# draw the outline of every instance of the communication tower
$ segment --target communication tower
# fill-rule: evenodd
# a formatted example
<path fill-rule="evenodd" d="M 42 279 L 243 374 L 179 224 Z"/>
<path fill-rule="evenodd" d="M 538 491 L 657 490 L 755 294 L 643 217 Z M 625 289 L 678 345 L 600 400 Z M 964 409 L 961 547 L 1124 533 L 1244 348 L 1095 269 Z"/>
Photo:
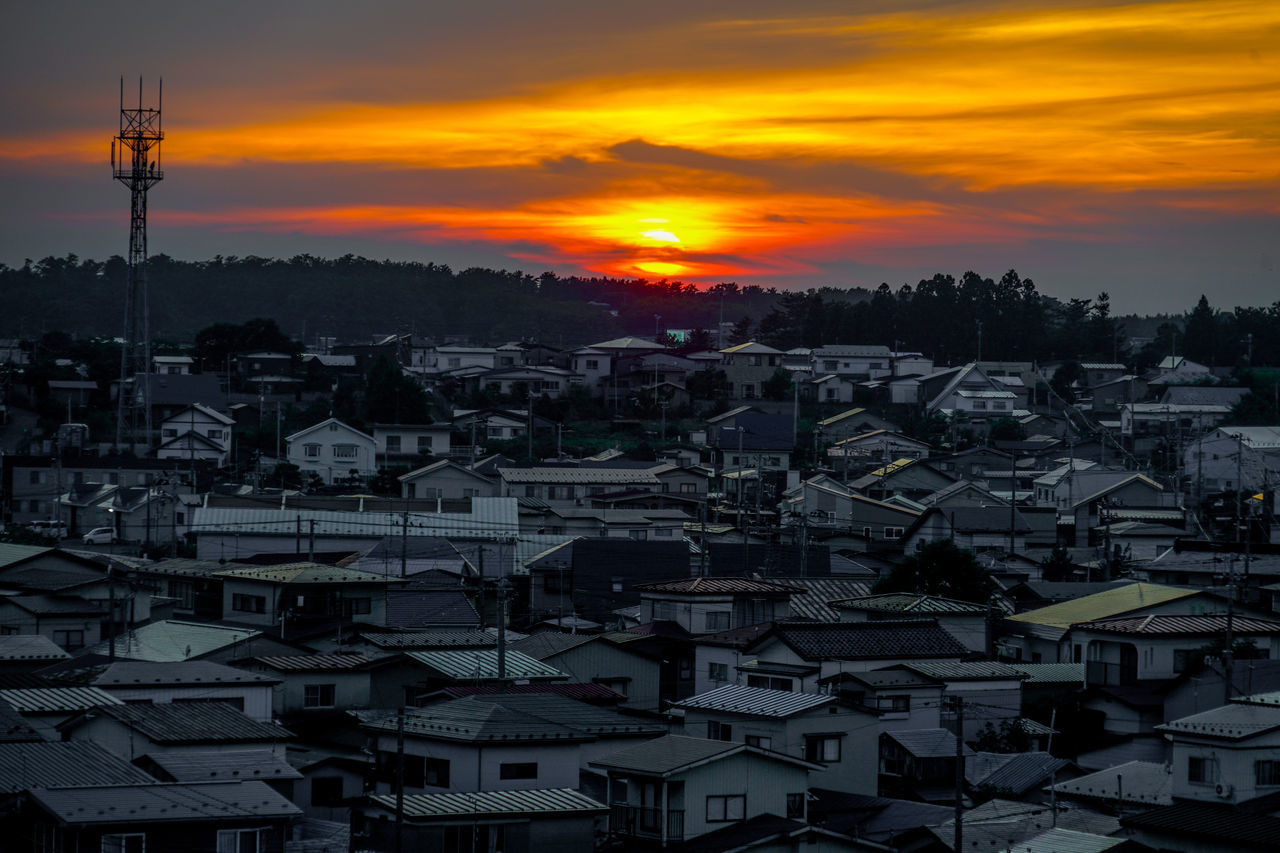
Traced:
<path fill-rule="evenodd" d="M 117 412 L 116 448 L 135 449 L 138 444 L 149 447 L 152 433 L 149 375 L 151 371 L 149 322 L 146 270 L 147 260 L 147 194 L 149 189 L 163 179 L 160 155 L 160 144 L 163 137 L 161 120 L 162 80 L 159 85 L 157 108 L 142 107 L 142 80 L 139 78 L 138 108 L 125 108 L 121 77 L 119 133 L 112 141 L 111 158 L 113 177 L 129 188 L 131 193 L 131 211 L 128 265 L 128 282 L 125 295 L 125 318 Z"/>

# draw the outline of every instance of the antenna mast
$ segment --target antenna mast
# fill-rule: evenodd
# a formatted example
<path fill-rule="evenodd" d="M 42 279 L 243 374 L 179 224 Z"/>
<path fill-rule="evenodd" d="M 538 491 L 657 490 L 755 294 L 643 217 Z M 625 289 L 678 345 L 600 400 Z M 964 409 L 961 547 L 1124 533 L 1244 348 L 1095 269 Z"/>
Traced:
<path fill-rule="evenodd" d="M 151 372 L 149 318 L 146 271 L 147 257 L 147 191 L 163 178 L 160 157 L 160 143 L 163 138 L 161 119 L 162 80 L 158 92 L 158 106 L 154 109 L 142 107 L 142 79 L 139 79 L 137 108 L 125 108 L 121 77 L 119 133 L 112 141 L 112 176 L 130 189 L 131 199 L 128 282 L 125 294 L 125 318 L 117 409 L 115 449 L 136 451 L 138 443 L 149 449 L 152 437 L 152 420 L 149 376 Z"/>

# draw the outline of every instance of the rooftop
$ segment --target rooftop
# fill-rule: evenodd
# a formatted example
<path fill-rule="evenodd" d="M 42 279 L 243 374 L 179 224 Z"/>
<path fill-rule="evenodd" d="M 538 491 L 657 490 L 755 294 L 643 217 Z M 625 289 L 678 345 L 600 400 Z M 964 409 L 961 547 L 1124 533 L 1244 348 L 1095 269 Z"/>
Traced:
<path fill-rule="evenodd" d="M 969 655 L 969 650 L 932 620 L 905 621 L 886 620 L 869 622 L 779 623 L 770 633 L 807 661 L 833 659 L 837 660 L 958 657 Z M 767 641 L 764 637 L 755 646 Z"/>
<path fill-rule="evenodd" d="M 499 677 L 497 648 L 481 649 L 412 651 L 406 653 L 407 657 L 456 680 L 495 679 Z M 539 678 L 544 679 L 563 679 L 567 677 L 559 670 L 518 651 L 510 650 L 505 654 L 506 678 L 513 679 Z"/>
<path fill-rule="evenodd" d="M 0 792 L 13 792 L 28 789 L 90 784 L 101 785 L 148 783 L 154 781 L 148 774 L 98 744 L 87 741 L 68 741 L 64 742 L 0 743 Z"/>
<path fill-rule="evenodd" d="M 491 791 L 467 793 L 415 794 L 403 796 L 403 813 L 406 819 L 449 818 L 463 817 L 473 819 L 504 815 L 550 814 L 608 812 L 608 807 L 572 789 L 533 789 L 516 791 Z M 396 797 L 392 795 L 374 795 L 369 798 L 371 802 L 393 812 L 396 808 Z"/>
<path fill-rule="evenodd" d="M 147 661 L 183 661 L 205 655 L 261 635 L 260 631 L 254 629 L 172 620 L 163 620 L 132 629 L 115 638 L 115 652 L 118 657 Z M 90 648 L 88 652 L 106 657 L 109 651 L 109 641 L 104 641 Z"/>
<path fill-rule="evenodd" d="M 1066 629 L 1075 623 L 1108 618 L 1144 608 L 1199 594 L 1199 590 L 1181 588 L 1149 583 L 1130 583 L 1092 594 L 1007 617 L 1007 622 L 1044 625 Z"/>
<path fill-rule="evenodd" d="M 273 723 L 258 722 L 227 704 L 219 702 L 204 703 L 146 704 L 125 704 L 101 706 L 60 723 L 59 730 L 70 731 L 100 715 L 118 721 L 157 744 L 282 741 L 292 736 L 289 731 Z"/>
<path fill-rule="evenodd" d="M 396 580 L 382 575 L 307 562 L 258 567 L 233 569 L 215 573 L 223 578 L 251 580 L 289 584 L 357 584 L 361 583 L 384 584 Z"/>
<path fill-rule="evenodd" d="M 302 815 L 299 809 L 263 782 L 242 782 L 121 784 L 39 789 L 33 790 L 30 795 L 36 804 L 66 825 L 127 824 L 145 821 L 189 821 L 205 819 L 264 818 L 292 818 Z"/>
<path fill-rule="evenodd" d="M 803 588 L 797 588 L 786 584 L 735 577 L 699 577 L 676 580 L 635 584 L 632 589 L 642 592 L 664 592 L 668 593 L 717 595 L 732 594 L 748 594 L 791 595 L 804 592 Z"/>
<path fill-rule="evenodd" d="M 711 690 L 676 702 L 674 706 L 688 709 L 707 710 L 754 716 L 783 718 L 834 703 L 835 696 L 751 687 L 732 684 Z"/>
<path fill-rule="evenodd" d="M 594 767 L 636 772 L 648 775 L 667 776 L 738 752 L 751 752 L 774 759 L 816 770 L 818 766 L 781 754 L 738 743 L 675 735 L 668 735 L 663 737 L 637 744 L 591 762 Z"/>
<path fill-rule="evenodd" d="M 837 600 L 830 602 L 831 606 L 840 610 L 844 609 L 919 614 L 964 613 L 985 614 L 987 609 L 984 605 L 933 596 L 909 593 L 885 593 Z"/>
<path fill-rule="evenodd" d="M 883 735 L 898 743 L 903 749 L 916 758 L 954 758 L 956 754 L 956 736 L 948 730 L 939 728 L 889 731 Z M 963 748 L 965 756 L 974 755 L 973 751 L 966 744 Z"/>
<path fill-rule="evenodd" d="M 1243 740 L 1280 728 L 1280 707 L 1234 702 L 1227 705 L 1155 726 L 1158 731 L 1227 740 Z"/>
<path fill-rule="evenodd" d="M 182 751 L 151 753 L 146 758 L 175 781 L 185 782 L 283 779 L 294 780 L 302 778 L 302 774 L 284 760 L 278 758 L 269 750 L 211 750 L 191 752 Z"/>

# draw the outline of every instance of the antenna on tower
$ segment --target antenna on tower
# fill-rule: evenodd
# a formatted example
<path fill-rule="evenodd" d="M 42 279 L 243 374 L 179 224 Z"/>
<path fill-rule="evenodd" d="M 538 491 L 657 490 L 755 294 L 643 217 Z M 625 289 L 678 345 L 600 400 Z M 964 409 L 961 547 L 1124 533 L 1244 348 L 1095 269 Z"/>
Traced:
<path fill-rule="evenodd" d="M 128 280 L 125 295 L 125 319 L 117 405 L 116 450 L 136 450 L 138 443 L 148 449 L 152 438 L 150 337 L 146 271 L 147 259 L 147 191 L 165 177 L 159 166 L 160 143 L 163 138 L 160 108 L 151 109 L 142 107 L 143 83 L 140 76 L 137 109 L 125 109 L 123 75 L 120 81 L 120 109 L 119 132 L 112 142 L 112 176 L 130 189 L 131 199 Z"/>

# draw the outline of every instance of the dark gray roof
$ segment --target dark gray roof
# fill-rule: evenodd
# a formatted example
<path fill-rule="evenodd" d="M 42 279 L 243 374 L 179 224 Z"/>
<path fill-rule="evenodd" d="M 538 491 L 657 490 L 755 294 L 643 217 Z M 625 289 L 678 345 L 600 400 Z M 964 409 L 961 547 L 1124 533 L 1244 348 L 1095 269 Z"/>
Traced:
<path fill-rule="evenodd" d="M 508 644 L 509 649 L 519 651 L 536 659 L 543 660 L 564 651 L 589 642 L 599 635 L 575 634 L 570 634 L 557 631 L 541 631 L 525 638 Z"/>
<path fill-rule="evenodd" d="M 58 728 L 72 731 L 94 715 L 101 715 L 118 721 L 143 735 L 155 743 L 270 742 L 285 740 L 293 736 L 288 730 L 276 724 L 256 721 L 226 703 L 131 704 L 99 707 L 64 722 Z"/>
<path fill-rule="evenodd" d="M 6 702 L 0 701 L 0 743 L 38 742 L 45 740 L 35 729 L 31 727 L 27 720 Z"/>
<path fill-rule="evenodd" d="M 10 603 L 30 613 L 42 616 L 65 615 L 84 615 L 99 616 L 105 612 L 106 607 L 76 596 L 46 595 L 24 595 L 3 598 L 3 601 Z"/>
<path fill-rule="evenodd" d="M 98 744 L 86 741 L 42 742 L 0 744 L 0 792 L 14 792 L 28 789 L 90 784 L 99 785 L 112 785 L 146 783 L 154 781 L 148 774 Z"/>
<path fill-rule="evenodd" d="M 240 780 L 300 779 L 303 775 L 287 762 L 278 758 L 269 750 L 236 750 L 180 751 L 149 754 L 146 759 L 178 782 L 198 782 Z"/>
<path fill-rule="evenodd" d="M 789 605 L 792 618 L 819 621 L 839 621 L 840 615 L 838 610 L 830 605 L 831 601 L 869 594 L 871 583 L 864 579 L 824 577 L 820 578 L 806 577 L 802 578 L 772 578 L 772 582 L 795 587 L 796 591 L 790 599 Z"/>
<path fill-rule="evenodd" d="M 918 758 L 937 758 L 956 757 L 956 736 L 946 729 L 931 729 L 899 730 L 886 732 L 883 736 L 894 740 L 910 754 Z M 963 746 L 965 756 L 975 754 L 968 746 Z"/>
<path fill-rule="evenodd" d="M 379 632 L 368 632 L 361 635 L 364 642 L 382 649 L 404 649 L 421 650 L 451 648 L 491 648 L 496 646 L 496 640 L 492 635 L 482 631 L 470 630 L 446 630 L 436 631 L 426 630 L 383 633 Z"/>
<path fill-rule="evenodd" d="M 625 770 L 665 776 L 685 768 L 737 752 L 750 749 L 745 744 L 691 737 L 670 735 L 631 746 L 592 762 L 592 766 L 603 768 Z M 781 754 L 767 753 L 781 759 L 790 758 Z M 763 750 L 754 750 L 765 755 Z"/>
<path fill-rule="evenodd" d="M 475 742 L 592 740 L 599 736 L 634 736 L 659 735 L 666 731 L 665 724 L 624 715 L 583 702 L 549 693 L 480 694 L 444 701 L 414 710 L 406 715 L 405 730 L 407 734 L 429 738 Z M 386 717 L 367 725 L 375 731 L 396 731 L 395 717 Z"/>
<path fill-rule="evenodd" d="M 1003 760 L 987 774 L 970 781 L 974 785 L 1020 796 L 1048 781 L 1053 773 L 1061 770 L 1071 764 L 1069 760 L 1055 757 L 1046 752 L 1029 752 L 1002 756 Z"/>
<path fill-rule="evenodd" d="M 450 625 L 472 627 L 479 626 L 480 620 L 475 609 L 463 590 L 456 589 L 403 589 L 386 591 L 386 624 L 391 627 L 410 628 Z"/>
<path fill-rule="evenodd" d="M 455 818 L 461 816 L 471 820 L 480 817 L 540 814 L 590 813 L 607 812 L 608 807 L 572 789 L 534 789 L 517 791 L 496 791 L 407 795 L 403 799 L 403 809 L 406 819 Z M 373 803 L 394 813 L 396 802 L 395 795 L 376 795 L 369 798 Z"/>
<path fill-rule="evenodd" d="M 835 702 L 835 696 L 809 693 L 769 689 L 730 684 L 676 702 L 674 706 L 689 709 L 706 710 L 752 716 L 784 718 Z"/>
<path fill-rule="evenodd" d="M 64 824 L 77 825 L 118 824 L 161 821 L 233 820 L 247 818 L 291 818 L 301 815 L 301 810 L 263 782 L 239 782 L 131 784 L 40 789 L 30 792 L 33 802 Z"/>
<path fill-rule="evenodd" d="M 513 694 L 475 694 L 474 700 L 500 705 L 506 709 L 529 717 L 551 721 L 578 731 L 599 735 L 664 734 L 668 729 L 664 722 L 629 716 L 601 707 L 552 693 L 531 693 Z"/>
<path fill-rule="evenodd" d="M 930 678 L 946 681 L 1006 679 L 1011 680 L 1022 680 L 1028 677 L 1026 673 L 1010 665 L 994 661 L 949 662 L 937 661 L 906 662 L 900 666 Z"/>
<path fill-rule="evenodd" d="M 98 670 L 88 679 L 88 683 L 106 689 L 119 687 L 174 685 L 199 685 L 233 683 L 256 683 L 264 685 L 277 684 L 280 680 L 210 661 L 126 661 L 107 665 Z"/>
<path fill-rule="evenodd" d="M 71 656 L 45 636 L 33 634 L 34 635 L 10 635 L 0 636 L 0 661 L 52 661 L 63 660 Z"/>
<path fill-rule="evenodd" d="M 1122 826 L 1142 829 L 1161 836 L 1211 839 L 1226 850 L 1238 845 L 1243 849 L 1274 850 L 1276 841 L 1280 836 L 1280 818 L 1259 814 L 1250 814 L 1219 804 L 1184 801 L 1121 818 Z"/>
<path fill-rule="evenodd" d="M 775 636 L 805 660 L 812 661 L 827 659 L 847 660 L 893 658 L 923 658 L 964 657 L 970 651 L 932 620 L 894 621 L 885 620 L 869 622 L 779 623 L 768 636 Z M 758 649 L 767 639 L 763 638 L 753 646 Z"/>

